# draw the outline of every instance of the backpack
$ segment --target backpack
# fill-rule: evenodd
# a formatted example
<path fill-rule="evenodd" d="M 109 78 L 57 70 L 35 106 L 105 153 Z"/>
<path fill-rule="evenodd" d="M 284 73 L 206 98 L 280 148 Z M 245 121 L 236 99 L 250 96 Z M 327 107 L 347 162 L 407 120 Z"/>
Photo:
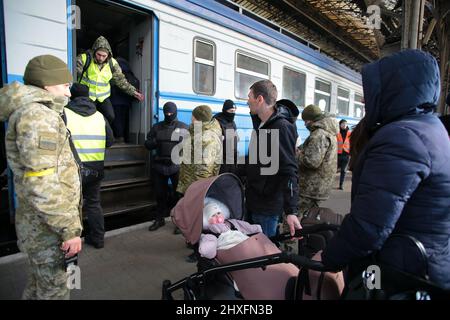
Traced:
<path fill-rule="evenodd" d="M 318 252 L 325 249 L 329 241 L 333 238 L 337 231 L 328 230 L 306 235 L 303 239 L 299 240 L 298 245 L 298 253 L 309 258 L 313 257 Z M 318 207 L 309 210 L 303 217 L 300 224 L 304 227 L 316 225 L 325 223 L 333 225 L 340 226 L 343 220 L 343 216 L 334 212 L 334 211 L 328 208 Z"/>

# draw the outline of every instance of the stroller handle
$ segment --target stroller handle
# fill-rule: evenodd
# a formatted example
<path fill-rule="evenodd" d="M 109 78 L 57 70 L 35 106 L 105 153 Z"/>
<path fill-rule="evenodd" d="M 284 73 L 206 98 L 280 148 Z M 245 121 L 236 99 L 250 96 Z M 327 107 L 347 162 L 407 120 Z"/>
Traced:
<path fill-rule="evenodd" d="M 291 263 L 299 267 L 321 272 L 336 272 L 341 271 L 328 267 L 326 267 L 322 262 L 310 259 L 304 256 L 302 256 L 295 254 L 283 252 L 282 255 L 286 255 L 282 259 L 289 263 Z"/>
<path fill-rule="evenodd" d="M 294 236 L 293 236 L 288 232 L 280 234 L 270 238 L 272 241 L 279 242 L 285 241 L 293 238 L 294 237 L 298 237 L 296 238 L 302 237 L 319 232 L 328 231 L 338 231 L 340 226 L 336 225 L 327 223 L 322 223 L 320 224 L 313 225 L 309 226 L 306 226 L 301 229 L 296 229 L 295 232 Z"/>

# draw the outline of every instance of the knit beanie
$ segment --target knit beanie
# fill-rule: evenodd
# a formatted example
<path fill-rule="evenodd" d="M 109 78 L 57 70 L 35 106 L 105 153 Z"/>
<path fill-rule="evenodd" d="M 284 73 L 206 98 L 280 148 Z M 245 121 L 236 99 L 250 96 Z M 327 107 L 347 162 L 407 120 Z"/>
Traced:
<path fill-rule="evenodd" d="M 73 80 L 72 76 L 68 69 L 67 65 L 60 59 L 54 56 L 50 55 L 42 55 L 34 58 L 29 61 L 26 67 L 24 75 L 24 83 L 27 85 L 33 85 L 42 88 L 46 86 L 50 86 L 62 84 L 71 83 Z"/>
<path fill-rule="evenodd" d="M 74 99 L 78 97 L 89 97 L 89 87 L 83 84 L 77 83 L 73 83 L 70 89 L 71 95 L 71 99 Z"/>
<path fill-rule="evenodd" d="M 317 106 L 310 104 L 312 105 L 309 105 L 303 110 L 302 115 L 302 119 L 305 121 L 309 120 L 310 121 L 314 121 L 323 115 L 322 110 Z"/>
<path fill-rule="evenodd" d="M 226 100 L 225 101 L 223 105 L 222 111 L 225 112 L 230 109 L 235 108 L 236 108 L 236 107 L 233 101 L 228 99 Z"/>
<path fill-rule="evenodd" d="M 206 205 L 203 210 L 203 225 L 204 227 L 209 225 L 209 219 L 215 214 L 219 213 L 220 211 L 219 206 L 215 203 L 211 202 L 207 204 Z"/>
<path fill-rule="evenodd" d="M 194 109 L 192 113 L 196 120 L 203 122 L 207 122 L 211 121 L 212 117 L 212 111 L 209 106 L 205 105 L 200 105 Z"/>

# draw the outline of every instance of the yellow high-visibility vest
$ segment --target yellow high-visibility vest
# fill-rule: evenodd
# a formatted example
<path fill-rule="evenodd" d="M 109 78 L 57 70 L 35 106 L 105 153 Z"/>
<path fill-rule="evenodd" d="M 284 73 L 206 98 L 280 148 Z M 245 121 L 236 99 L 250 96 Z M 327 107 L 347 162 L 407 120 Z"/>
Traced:
<path fill-rule="evenodd" d="M 71 133 L 73 143 L 77 151 L 79 157 L 82 162 L 99 161 L 104 161 L 105 157 L 106 136 L 105 121 L 103 115 L 99 112 L 95 112 L 93 115 L 84 117 L 65 107 L 65 112 L 67 120 L 67 127 Z"/>
<path fill-rule="evenodd" d="M 92 58 L 89 66 L 85 73 L 82 76 L 80 83 L 89 86 L 89 98 L 93 101 L 97 101 L 102 102 L 110 96 L 111 92 L 110 80 L 112 79 L 113 75 L 110 65 L 110 63 L 105 63 L 101 71 L 96 63 L 95 64 L 94 58 Z M 82 60 L 84 66 L 87 60 L 87 54 L 82 54 Z"/>

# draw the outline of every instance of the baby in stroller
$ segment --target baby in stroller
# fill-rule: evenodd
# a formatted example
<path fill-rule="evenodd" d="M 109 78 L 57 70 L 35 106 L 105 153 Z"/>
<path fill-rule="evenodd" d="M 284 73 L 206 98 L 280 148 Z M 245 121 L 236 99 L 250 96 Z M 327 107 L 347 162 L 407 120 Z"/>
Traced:
<path fill-rule="evenodd" d="M 280 300 L 293 298 L 300 272 L 299 268 L 291 263 L 281 262 L 271 263 L 249 268 L 249 264 L 244 260 L 271 257 L 277 258 L 282 252 L 271 240 L 262 233 L 260 225 L 252 225 L 242 220 L 245 206 L 242 186 L 239 179 L 232 174 L 227 173 L 219 176 L 200 180 L 193 183 L 172 211 L 172 219 L 174 223 L 181 231 L 187 242 L 197 244 L 200 258 L 197 265 L 199 272 L 172 286 L 167 284 L 163 291 L 170 292 L 177 289 L 195 282 L 201 284 L 202 289 L 195 293 L 202 296 L 194 295 L 189 298 L 213 299 L 218 296 L 222 299 L 236 299 L 234 288 L 225 296 L 215 295 L 220 284 L 224 278 L 228 278 L 228 286 L 232 288 L 236 284 L 240 294 L 244 299 L 257 300 Z M 342 275 L 338 272 L 336 284 L 332 290 L 335 297 L 339 297 L 343 287 Z M 220 281 L 215 281 L 218 277 L 207 278 L 197 281 L 206 274 L 221 275 Z M 314 287 L 316 276 L 311 278 L 310 287 Z M 226 268 L 230 264 L 234 264 L 233 268 Z M 315 293 L 311 292 L 310 297 Z"/>
<path fill-rule="evenodd" d="M 262 232 L 261 226 L 254 224 L 252 225 L 245 221 L 234 219 L 230 219 L 230 213 L 225 204 L 213 198 L 206 197 L 203 212 L 203 232 L 201 235 L 199 243 L 199 252 L 200 256 L 209 259 L 215 258 L 217 254 L 217 250 L 224 250 L 229 249 L 248 239 L 251 234 L 263 233 Z"/>

